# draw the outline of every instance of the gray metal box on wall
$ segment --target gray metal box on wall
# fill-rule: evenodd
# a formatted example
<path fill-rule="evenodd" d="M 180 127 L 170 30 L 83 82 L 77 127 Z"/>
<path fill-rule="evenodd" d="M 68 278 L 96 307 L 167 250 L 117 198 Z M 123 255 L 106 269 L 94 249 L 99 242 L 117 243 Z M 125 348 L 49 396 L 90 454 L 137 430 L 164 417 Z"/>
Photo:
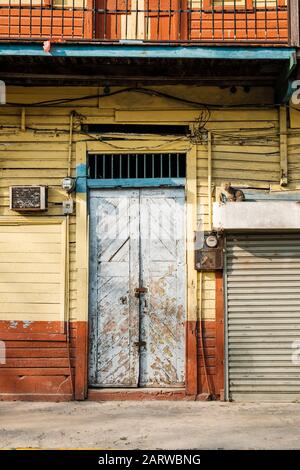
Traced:
<path fill-rule="evenodd" d="M 47 186 L 10 186 L 10 209 L 14 211 L 20 212 L 27 211 L 44 211 L 47 209 L 48 197 L 48 190 Z"/>
<path fill-rule="evenodd" d="M 205 232 L 203 239 L 203 243 L 201 247 L 196 247 L 195 252 L 195 269 L 198 271 L 209 271 L 222 270 L 224 262 L 224 238 L 221 233 L 213 232 Z"/>

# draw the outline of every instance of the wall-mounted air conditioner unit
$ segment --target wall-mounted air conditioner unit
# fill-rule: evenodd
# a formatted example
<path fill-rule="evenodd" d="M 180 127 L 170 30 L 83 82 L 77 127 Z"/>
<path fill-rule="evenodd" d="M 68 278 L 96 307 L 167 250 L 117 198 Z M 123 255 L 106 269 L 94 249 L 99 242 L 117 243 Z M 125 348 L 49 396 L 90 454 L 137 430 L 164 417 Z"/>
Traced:
<path fill-rule="evenodd" d="M 20 212 L 27 211 L 45 211 L 47 208 L 47 192 L 47 186 L 10 186 L 10 209 L 14 211 Z"/>

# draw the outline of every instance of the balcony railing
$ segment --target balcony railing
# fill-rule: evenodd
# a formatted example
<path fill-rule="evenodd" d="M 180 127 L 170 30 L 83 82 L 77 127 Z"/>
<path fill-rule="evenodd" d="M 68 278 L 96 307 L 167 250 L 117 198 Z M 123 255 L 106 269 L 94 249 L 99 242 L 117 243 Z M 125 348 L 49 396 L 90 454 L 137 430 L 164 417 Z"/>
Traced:
<path fill-rule="evenodd" d="M 14 40 L 19 39 L 65 41 L 96 41 L 103 42 L 142 41 L 156 43 L 244 43 L 287 44 L 289 36 L 287 0 L 0 0 L 0 40 Z"/>

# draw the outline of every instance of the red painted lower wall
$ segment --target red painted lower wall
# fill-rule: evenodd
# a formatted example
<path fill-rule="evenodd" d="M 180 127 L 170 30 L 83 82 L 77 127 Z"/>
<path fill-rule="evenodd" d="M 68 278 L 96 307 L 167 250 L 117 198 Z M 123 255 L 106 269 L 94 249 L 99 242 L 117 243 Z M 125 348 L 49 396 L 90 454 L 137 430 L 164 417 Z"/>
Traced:
<path fill-rule="evenodd" d="M 76 325 L 71 326 L 69 335 L 65 324 L 58 322 L 16 322 L 0 321 L 0 339 L 5 348 L 5 363 L 0 363 L 0 400 L 47 400 L 56 401 L 69 400 L 73 399 L 74 369 L 74 359 L 76 355 L 76 340 L 77 330 Z"/>
<path fill-rule="evenodd" d="M 82 400 L 87 397 L 87 322 L 72 322 L 68 331 L 67 325 L 56 322 L 14 322 L 0 321 L 0 340 L 4 342 L 6 351 L 6 359 L 4 364 L 0 364 L 0 400 L 24 400 L 51 401 Z M 219 349 L 218 342 L 218 329 L 221 324 L 216 321 L 203 321 L 202 328 L 195 322 L 187 322 L 187 338 L 186 375 L 187 379 L 186 394 L 191 397 L 201 396 L 218 400 L 222 395 L 223 359 L 218 360 Z"/>
<path fill-rule="evenodd" d="M 198 393 L 203 395 L 207 394 L 211 399 L 224 399 L 224 298 L 223 275 L 221 271 L 216 271 L 216 311 L 215 309 L 216 317 L 215 321 L 209 321 L 205 320 L 198 324 L 197 332 L 198 370 Z"/>
<path fill-rule="evenodd" d="M 216 321 L 202 321 L 202 328 L 198 327 L 197 343 L 198 363 L 198 394 L 208 394 L 212 396 L 212 398 L 218 398 L 220 394 L 220 390 L 218 390 L 218 385 L 216 379 L 217 374 L 216 365 Z M 204 354 L 202 353 L 204 348 Z"/>

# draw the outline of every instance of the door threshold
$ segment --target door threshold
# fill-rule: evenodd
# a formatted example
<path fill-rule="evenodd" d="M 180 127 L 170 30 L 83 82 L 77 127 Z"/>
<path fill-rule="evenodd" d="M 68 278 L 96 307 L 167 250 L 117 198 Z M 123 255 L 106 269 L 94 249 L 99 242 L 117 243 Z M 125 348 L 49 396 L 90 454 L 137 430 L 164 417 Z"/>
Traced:
<path fill-rule="evenodd" d="M 184 400 L 194 399 L 194 396 L 187 396 L 185 388 L 115 388 L 104 388 L 100 389 L 88 389 L 88 400 L 95 401 L 125 401 L 134 400 L 138 401 L 147 400 L 168 400 L 172 401 L 177 400 Z"/>

